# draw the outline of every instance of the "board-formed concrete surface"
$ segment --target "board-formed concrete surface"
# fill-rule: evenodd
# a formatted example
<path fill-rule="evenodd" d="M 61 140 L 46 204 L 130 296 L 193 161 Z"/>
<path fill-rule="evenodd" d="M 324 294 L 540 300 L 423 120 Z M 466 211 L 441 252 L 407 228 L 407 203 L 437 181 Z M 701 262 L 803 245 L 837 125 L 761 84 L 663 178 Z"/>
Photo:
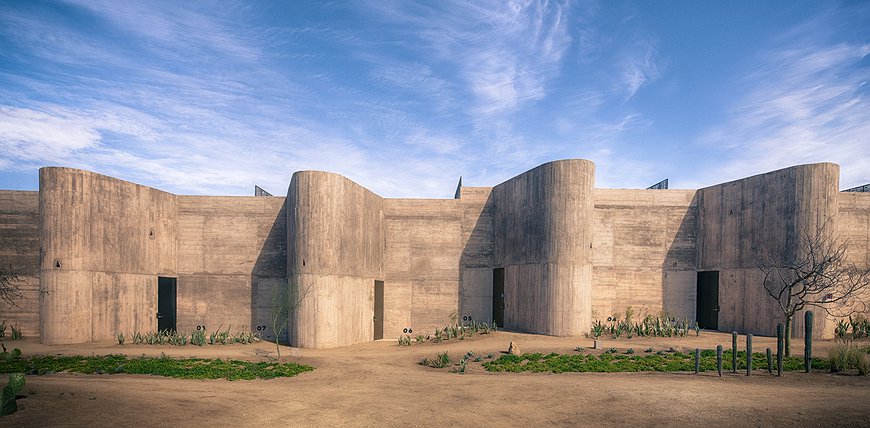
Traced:
<path fill-rule="evenodd" d="M 870 265 L 870 194 L 838 192 L 839 166 L 828 163 L 801 165 L 696 190 L 595 189 L 593 163 L 585 160 L 551 161 L 491 188 L 459 185 L 453 199 L 385 199 L 337 173 L 302 171 L 294 174 L 285 197 L 179 196 L 88 171 L 54 167 L 40 169 L 40 192 L 0 191 L 0 263 L 16 268 L 25 295 L 18 308 L 0 307 L 0 321 L 7 321 L 48 344 L 77 343 L 112 339 L 116 334 L 156 330 L 158 276 L 177 279 L 176 328 L 185 333 L 204 326 L 208 330 L 257 331 L 266 338 L 275 338 L 271 318 L 274 293 L 294 289 L 302 296 L 282 339 L 303 348 L 331 348 L 374 340 L 376 327 L 383 324 L 383 337 L 428 335 L 452 321 L 491 321 L 501 306 L 505 328 L 557 336 L 579 336 L 588 333 L 592 320 L 623 313 L 629 305 L 637 314 L 663 312 L 695 321 L 699 272 L 715 271 L 719 274 L 718 329 L 770 335 L 781 318 L 762 286 L 757 262 L 765 251 L 789 254 L 801 234 L 827 221 L 850 244 L 848 258 L 862 267 Z M 815 335 L 830 338 L 834 320 L 817 315 Z M 376 317 L 375 283 L 383 281 L 383 318 Z M 801 337 L 803 317 L 797 317 L 793 335 Z M 503 297 L 494 285 L 503 279 Z"/>

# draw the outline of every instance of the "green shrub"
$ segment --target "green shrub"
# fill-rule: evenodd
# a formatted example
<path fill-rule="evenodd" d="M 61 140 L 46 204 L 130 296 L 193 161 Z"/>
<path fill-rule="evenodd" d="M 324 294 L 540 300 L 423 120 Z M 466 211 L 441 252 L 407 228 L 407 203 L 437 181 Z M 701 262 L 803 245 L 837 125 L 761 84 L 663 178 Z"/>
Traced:
<path fill-rule="evenodd" d="M 26 373 L 40 375 L 61 372 L 92 374 L 146 374 L 188 379 L 218 379 L 222 378 L 230 380 L 247 379 L 269 379 L 279 377 L 290 377 L 300 373 L 313 370 L 313 367 L 290 363 L 268 362 L 252 362 L 233 360 L 191 358 L 185 359 L 175 359 L 164 356 L 157 358 L 144 356 L 131 358 L 124 355 L 74 356 L 35 356 L 30 358 L 18 359 L 10 363 L 0 363 L 0 372 L 9 373 Z"/>
<path fill-rule="evenodd" d="M 483 363 L 485 370 L 493 372 L 520 372 L 524 371 L 557 373 L 568 372 L 628 372 L 651 371 L 669 372 L 682 371 L 689 372 L 694 370 L 694 354 L 674 353 L 663 353 L 658 354 L 636 355 L 619 355 L 607 353 L 598 356 L 589 354 L 550 354 L 545 356 L 540 354 L 527 354 L 522 356 L 504 355 L 497 359 Z M 702 352 L 699 371 L 717 371 L 715 355 L 704 357 Z M 784 360 L 784 369 L 792 371 L 804 369 L 802 358 L 791 357 Z M 761 369 L 765 363 L 762 353 L 755 353 L 752 368 Z M 830 368 L 828 361 L 816 358 L 812 363 L 816 369 Z M 739 352 L 738 369 L 745 369 L 745 352 Z M 730 369 L 730 362 L 726 357 L 724 365 Z M 730 351 L 725 351 L 725 355 L 730 358 Z"/>

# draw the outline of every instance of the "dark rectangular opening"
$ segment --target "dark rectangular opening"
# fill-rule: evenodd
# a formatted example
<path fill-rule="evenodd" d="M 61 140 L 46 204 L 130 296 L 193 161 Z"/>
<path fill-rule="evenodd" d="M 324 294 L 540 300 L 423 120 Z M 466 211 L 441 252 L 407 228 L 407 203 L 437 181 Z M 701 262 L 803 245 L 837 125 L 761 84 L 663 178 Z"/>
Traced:
<path fill-rule="evenodd" d="M 503 327 L 504 323 L 504 279 L 505 277 L 504 268 L 497 268 L 493 270 L 493 296 L 492 310 L 493 320 L 499 327 Z"/>
<path fill-rule="evenodd" d="M 697 294 L 696 319 L 701 328 L 714 330 L 718 330 L 718 321 L 719 305 L 718 301 L 719 275 L 719 271 L 704 271 L 697 273 Z"/>
<path fill-rule="evenodd" d="M 176 331 L 176 278 L 158 277 L 158 306 L 157 318 L 158 330 L 163 331 Z"/>
<path fill-rule="evenodd" d="M 375 280 L 374 283 L 374 336 L 374 340 L 379 340 L 384 338 L 384 325 L 383 321 L 384 307 L 384 281 Z"/>

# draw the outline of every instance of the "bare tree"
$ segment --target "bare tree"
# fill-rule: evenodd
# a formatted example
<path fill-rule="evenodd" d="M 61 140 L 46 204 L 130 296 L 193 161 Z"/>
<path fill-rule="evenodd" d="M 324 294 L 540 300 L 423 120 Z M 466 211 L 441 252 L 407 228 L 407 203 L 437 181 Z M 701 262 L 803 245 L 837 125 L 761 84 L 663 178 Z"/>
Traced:
<path fill-rule="evenodd" d="M 862 312 L 867 308 L 862 295 L 870 283 L 870 269 L 857 266 L 847 260 L 848 242 L 836 235 L 830 218 L 813 230 L 802 232 L 799 236 L 797 247 L 792 251 L 767 252 L 759 261 L 758 267 L 764 274 L 763 285 L 768 294 L 776 301 L 785 320 L 785 355 L 790 357 L 790 339 L 794 316 L 800 311 L 811 308 L 817 308 L 834 317 L 845 317 L 857 312 Z"/>
<path fill-rule="evenodd" d="M 280 336 L 287 330 L 289 322 L 296 310 L 311 290 L 311 284 L 302 287 L 293 280 L 289 280 L 286 287 L 273 287 L 272 292 L 271 322 L 273 331 L 275 335 L 276 350 L 278 359 L 280 360 Z"/>
<path fill-rule="evenodd" d="M 10 266 L 5 269 L 0 269 L 0 301 L 4 302 L 10 305 L 10 306 L 19 307 L 17 303 L 23 296 L 23 293 L 20 288 L 23 281 L 19 278 L 14 269 Z"/>

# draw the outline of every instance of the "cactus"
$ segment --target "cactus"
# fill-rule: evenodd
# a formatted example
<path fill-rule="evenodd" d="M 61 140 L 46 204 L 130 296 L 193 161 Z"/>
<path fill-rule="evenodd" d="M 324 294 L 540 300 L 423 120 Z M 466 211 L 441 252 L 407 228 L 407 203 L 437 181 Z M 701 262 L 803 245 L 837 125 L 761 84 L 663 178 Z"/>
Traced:
<path fill-rule="evenodd" d="M 782 323 L 777 324 L 777 376 L 782 376 L 783 362 L 784 343 L 783 332 L 784 328 Z"/>
<path fill-rule="evenodd" d="M 736 331 L 732 331 L 732 373 L 736 373 L 737 371 L 737 333 Z"/>
<path fill-rule="evenodd" d="M 7 384 L 2 390 L 2 395 L 0 395 L 0 416 L 5 416 L 16 412 L 17 410 L 16 395 L 11 384 Z"/>
<path fill-rule="evenodd" d="M 694 358 L 695 357 L 694 361 L 695 367 L 694 365 L 695 374 L 698 374 L 700 370 L 700 349 L 696 347 Z"/>
<path fill-rule="evenodd" d="M 722 362 L 723 348 L 721 345 L 717 345 L 717 369 L 719 377 L 723 376 L 722 375 Z"/>
<path fill-rule="evenodd" d="M 813 311 L 805 311 L 805 347 L 804 351 L 805 369 L 806 374 L 811 372 L 812 358 L 812 345 L 813 323 Z"/>
<path fill-rule="evenodd" d="M 769 374 L 772 374 L 772 369 L 773 365 L 772 360 L 772 353 L 770 347 L 766 348 L 767 368 Z"/>
<path fill-rule="evenodd" d="M 746 337 L 746 368 L 747 372 L 746 375 L 749 376 L 751 375 L 752 367 L 752 334 L 748 334 Z"/>
<path fill-rule="evenodd" d="M 18 394 L 22 390 L 25 384 L 25 375 L 22 373 L 9 373 L 9 385 L 12 385 L 13 393 Z"/>

